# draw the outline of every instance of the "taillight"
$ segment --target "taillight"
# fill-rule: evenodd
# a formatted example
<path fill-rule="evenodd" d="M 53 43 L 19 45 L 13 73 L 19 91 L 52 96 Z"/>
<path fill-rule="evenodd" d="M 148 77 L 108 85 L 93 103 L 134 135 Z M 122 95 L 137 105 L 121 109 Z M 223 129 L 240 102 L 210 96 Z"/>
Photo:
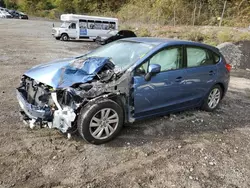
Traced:
<path fill-rule="evenodd" d="M 232 67 L 231 66 L 230 64 L 226 63 L 225 65 L 226 69 L 230 72 Z"/>

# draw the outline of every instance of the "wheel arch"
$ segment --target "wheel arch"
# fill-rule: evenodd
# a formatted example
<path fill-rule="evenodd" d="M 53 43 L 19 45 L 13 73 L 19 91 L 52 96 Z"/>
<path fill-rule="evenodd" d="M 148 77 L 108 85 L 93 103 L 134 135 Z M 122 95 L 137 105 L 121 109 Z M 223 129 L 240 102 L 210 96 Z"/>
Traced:
<path fill-rule="evenodd" d="M 62 36 L 62 35 L 66 34 L 69 38 L 69 35 L 67 33 L 63 32 L 62 34 L 61 32 L 61 38 Z"/>
<path fill-rule="evenodd" d="M 223 83 L 219 82 L 217 83 L 213 86 L 214 88 L 215 85 L 219 85 L 221 87 L 222 91 L 222 95 L 221 99 L 223 99 L 225 95 L 225 87 Z"/>
<path fill-rule="evenodd" d="M 118 104 L 121 108 L 123 112 L 123 117 L 124 117 L 123 121 L 126 122 L 127 122 L 128 116 L 128 112 L 127 114 L 128 109 L 126 107 L 126 97 L 123 95 L 119 95 L 112 93 L 110 93 L 106 94 L 108 93 L 104 94 L 98 97 L 94 98 L 86 103 L 84 104 L 83 108 L 89 105 L 90 105 L 100 102 L 102 100 L 108 99 L 113 101 Z"/>

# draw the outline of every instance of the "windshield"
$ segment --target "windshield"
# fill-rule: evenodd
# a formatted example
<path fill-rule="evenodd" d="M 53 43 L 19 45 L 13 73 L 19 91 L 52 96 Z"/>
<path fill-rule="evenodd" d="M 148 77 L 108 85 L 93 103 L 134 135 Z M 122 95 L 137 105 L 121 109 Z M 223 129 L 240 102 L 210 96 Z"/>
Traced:
<path fill-rule="evenodd" d="M 119 32 L 116 30 L 112 30 L 107 33 L 111 35 L 115 35 Z"/>
<path fill-rule="evenodd" d="M 120 41 L 113 42 L 104 46 L 98 48 L 94 51 L 86 55 L 86 57 L 108 57 L 112 60 L 116 67 L 116 70 L 122 71 L 128 68 L 140 58 L 142 57 L 151 50 L 154 46 L 149 44 L 127 41 L 120 40 Z"/>
<path fill-rule="evenodd" d="M 68 22 L 63 22 L 61 26 L 61 28 L 68 28 L 68 27 L 70 23 Z"/>

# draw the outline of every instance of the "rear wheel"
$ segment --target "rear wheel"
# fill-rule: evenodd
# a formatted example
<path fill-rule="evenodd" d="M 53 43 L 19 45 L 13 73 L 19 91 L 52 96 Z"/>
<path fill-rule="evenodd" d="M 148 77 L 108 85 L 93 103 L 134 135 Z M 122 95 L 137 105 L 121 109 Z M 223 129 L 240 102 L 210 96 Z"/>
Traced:
<path fill-rule="evenodd" d="M 207 111 L 211 111 L 210 112 L 216 109 L 218 106 L 221 100 L 223 92 L 221 87 L 219 85 L 215 85 L 210 91 L 208 95 L 206 97 L 202 106 L 202 109 Z"/>
<path fill-rule="evenodd" d="M 64 33 L 64 34 L 61 35 L 61 40 L 64 41 L 68 41 L 69 40 L 69 36 L 68 35 Z"/>
<path fill-rule="evenodd" d="M 102 144 L 111 140 L 118 135 L 123 125 L 123 113 L 122 109 L 117 103 L 113 101 L 108 99 L 104 99 L 104 100 L 97 101 L 96 103 L 85 106 L 81 111 L 80 116 L 77 123 L 78 129 L 79 134 L 88 142 L 94 144 Z"/>

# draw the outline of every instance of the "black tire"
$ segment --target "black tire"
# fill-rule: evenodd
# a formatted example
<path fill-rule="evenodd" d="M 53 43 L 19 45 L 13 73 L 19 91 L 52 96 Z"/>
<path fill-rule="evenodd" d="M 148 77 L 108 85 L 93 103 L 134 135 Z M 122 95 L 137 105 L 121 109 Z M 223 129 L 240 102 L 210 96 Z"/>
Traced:
<path fill-rule="evenodd" d="M 67 34 L 63 33 L 61 36 L 61 40 L 64 41 L 68 41 L 69 40 L 69 36 Z"/>
<path fill-rule="evenodd" d="M 212 87 L 212 88 L 206 96 L 203 102 L 203 104 L 201 108 L 203 110 L 210 112 L 214 111 L 219 105 L 223 95 L 223 91 L 220 85 L 216 85 Z M 209 105 L 210 100 L 209 97 L 212 93 L 214 91 L 219 91 L 219 94 L 217 94 L 218 96 L 218 102 L 216 102 L 216 106 L 214 103 L 214 106 Z"/>
<path fill-rule="evenodd" d="M 123 126 L 124 119 L 123 115 L 123 111 L 121 107 L 115 102 L 113 100 L 107 99 L 101 99 L 103 100 L 96 101 L 96 102 L 83 107 L 78 118 L 77 125 L 79 134 L 81 135 L 83 139 L 92 144 L 96 144 L 97 145 L 105 143 L 111 140 L 117 136 L 121 130 Z M 93 136 L 94 132 L 100 127 L 100 123 L 98 123 L 98 126 L 95 130 L 95 127 L 90 127 L 91 122 L 92 118 L 96 117 L 100 112 L 101 114 L 100 110 L 110 109 L 114 111 L 111 112 L 116 112 L 118 116 L 118 122 L 115 127 L 116 127 L 114 131 L 111 135 L 106 138 L 98 139 Z M 106 135 L 105 129 L 101 135 L 105 132 Z"/>

